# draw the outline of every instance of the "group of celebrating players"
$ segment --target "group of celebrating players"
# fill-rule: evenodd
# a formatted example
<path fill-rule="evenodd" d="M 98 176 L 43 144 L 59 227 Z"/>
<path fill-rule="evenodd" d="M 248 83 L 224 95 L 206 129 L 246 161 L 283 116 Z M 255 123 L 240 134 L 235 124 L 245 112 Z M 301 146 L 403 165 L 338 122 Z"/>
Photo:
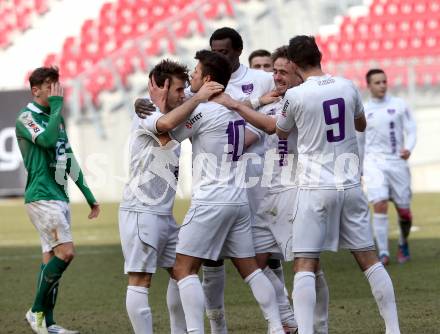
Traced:
<path fill-rule="evenodd" d="M 398 211 L 401 230 L 397 260 L 402 263 L 409 260 L 408 237 L 411 225 L 409 170 L 406 162 L 415 144 L 415 124 L 410 112 L 402 100 L 386 95 L 386 75 L 381 69 L 367 72 L 367 82 L 373 97 L 365 107 L 358 90 L 351 81 L 324 73 L 321 68 L 321 53 L 312 36 L 296 36 L 270 54 L 259 51 L 250 56 L 250 65 L 257 63 L 262 70 L 252 69 L 240 63 L 243 44 L 241 35 L 231 27 L 216 29 L 209 39 L 210 50 L 199 50 L 195 56 L 197 63 L 190 76 L 185 65 L 165 58 L 150 71 L 148 86 L 150 98 L 136 100 L 130 140 L 130 174 L 119 209 L 119 228 L 128 281 L 126 308 L 135 333 L 153 333 L 152 316 L 148 296 L 152 277 L 158 267 L 167 269 L 170 275 L 166 299 L 169 312 L 171 334 L 204 333 L 204 313 L 208 317 L 212 333 L 227 333 L 224 299 L 225 275 L 224 259 L 230 259 L 243 279 L 248 284 L 268 323 L 268 333 L 328 333 L 329 290 L 319 261 L 321 252 L 341 248 L 349 249 L 368 280 L 388 334 L 400 333 L 393 284 L 384 266 L 389 263 L 387 211 L 388 200 L 393 200 Z M 39 231 L 43 245 L 43 260 L 36 301 L 25 316 L 36 333 L 75 333 L 55 324 L 52 316 L 54 288 L 73 256 L 69 217 L 65 207 L 55 206 L 49 209 L 58 213 L 57 219 L 49 218 L 43 205 L 65 203 L 68 197 L 35 196 L 25 201 L 31 220 Z M 17 135 L 27 170 L 31 168 L 29 149 L 45 152 L 48 165 L 59 173 L 60 163 L 67 160 L 75 161 L 68 142 L 58 104 L 62 95 L 56 76 L 42 82 L 53 87 L 41 99 L 42 83 L 31 84 L 35 102 L 22 111 L 17 121 Z M 188 137 L 192 143 L 192 168 L 193 180 L 191 204 L 182 224 L 178 225 L 172 215 L 179 168 L 180 143 Z M 288 296 L 281 261 L 292 261 L 295 272 L 291 304 Z M 362 172 L 368 187 L 367 196 L 374 207 L 373 224 L 379 250 L 379 258 L 375 246 L 367 199 L 361 188 Z M 81 187 L 92 209 L 90 219 L 98 215 L 99 207 L 87 187 Z M 62 133 L 64 138 L 49 145 L 39 139 L 51 131 Z M 64 164 L 64 176 L 78 166 L 72 162 Z M 62 191 L 64 184 L 54 178 L 54 182 Z M 202 266 L 203 283 L 197 274 Z M 77 184 L 84 185 L 82 174 L 81 179 Z"/>

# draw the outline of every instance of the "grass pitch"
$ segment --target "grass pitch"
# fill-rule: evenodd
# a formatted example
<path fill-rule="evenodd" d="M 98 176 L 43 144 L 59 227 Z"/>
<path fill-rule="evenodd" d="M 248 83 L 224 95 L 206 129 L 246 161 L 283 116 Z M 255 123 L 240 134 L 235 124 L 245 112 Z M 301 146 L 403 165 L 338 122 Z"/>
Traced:
<path fill-rule="evenodd" d="M 80 330 L 82 334 L 132 333 L 125 307 L 126 278 L 123 274 L 123 260 L 119 242 L 117 204 L 103 204 L 101 217 L 96 221 L 87 221 L 88 208 L 83 205 L 72 205 L 73 234 L 77 250 L 77 256 L 63 277 L 54 318 L 63 326 Z M 394 260 L 388 268 L 395 287 L 402 333 L 421 334 L 440 334 L 440 240 L 440 194 L 417 194 L 414 199 L 413 210 L 416 229 L 411 236 L 412 261 L 404 265 L 398 265 Z M 28 219 L 21 201 L 2 201 L 0 208 L 0 334 L 13 334 L 32 333 L 24 320 L 25 311 L 32 305 L 36 282 L 36 275 L 40 262 L 40 248 L 37 234 Z M 323 264 L 330 290 L 330 334 L 361 334 L 384 333 L 384 328 L 368 284 L 348 252 L 323 255 Z M 265 333 L 266 326 L 261 313 L 246 284 L 242 282 L 232 266 L 228 262 L 227 271 L 226 301 L 227 319 L 230 333 Z M 150 296 L 155 333 L 169 333 L 169 328 L 165 297 L 168 278 L 166 272 L 160 271 L 154 276 Z M 395 254 L 398 229 L 394 212 L 390 210 L 391 251 Z M 181 222 L 189 203 L 186 201 L 177 201 L 175 208 L 176 219 Z M 290 264 L 284 265 L 288 290 L 292 289 L 292 275 Z"/>

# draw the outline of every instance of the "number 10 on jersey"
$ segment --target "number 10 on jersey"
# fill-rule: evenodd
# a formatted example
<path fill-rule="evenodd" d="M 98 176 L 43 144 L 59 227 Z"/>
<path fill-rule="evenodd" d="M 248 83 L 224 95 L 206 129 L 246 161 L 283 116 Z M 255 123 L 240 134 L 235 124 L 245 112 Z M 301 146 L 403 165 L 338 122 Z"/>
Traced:
<path fill-rule="evenodd" d="M 242 120 L 230 121 L 226 130 L 226 132 L 228 135 L 228 154 L 232 154 L 232 161 L 237 161 L 243 153 L 244 147 L 245 123 L 244 119 L 240 119 Z"/>

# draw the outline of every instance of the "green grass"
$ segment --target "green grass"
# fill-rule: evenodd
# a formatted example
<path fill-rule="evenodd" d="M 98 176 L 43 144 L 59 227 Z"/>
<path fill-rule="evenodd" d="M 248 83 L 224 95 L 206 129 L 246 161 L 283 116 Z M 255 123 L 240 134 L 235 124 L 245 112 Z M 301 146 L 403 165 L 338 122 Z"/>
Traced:
<path fill-rule="evenodd" d="M 123 274 L 123 260 L 119 243 L 117 204 L 103 204 L 101 217 L 96 221 L 88 221 L 87 208 L 82 205 L 72 205 L 73 232 L 77 250 L 77 256 L 63 277 L 55 315 L 60 324 L 81 330 L 81 333 L 132 333 L 125 309 L 126 278 Z M 440 318 L 438 314 L 440 305 L 440 194 L 416 194 L 413 206 L 415 224 L 420 229 L 411 235 L 412 262 L 403 265 L 391 264 L 388 268 L 395 286 L 402 334 L 440 334 Z M 35 289 L 36 275 L 40 260 L 39 238 L 27 217 L 21 201 L 0 202 L 0 333 L 30 333 L 23 315 L 32 303 Z M 384 328 L 367 282 L 347 252 L 323 255 L 323 263 L 330 290 L 330 334 L 354 333 L 359 334 L 384 333 Z M 265 324 L 260 311 L 249 290 L 232 267 L 228 264 L 227 271 L 226 304 L 229 333 L 265 333 Z M 165 296 L 168 277 L 164 271 L 160 271 L 153 279 L 150 298 L 153 314 L 155 333 L 169 333 Z M 395 250 L 398 235 L 395 214 L 391 211 L 391 251 Z M 175 210 L 177 220 L 181 221 L 188 205 L 187 201 L 178 201 Z M 286 263 L 285 268 L 287 286 L 291 290 L 292 276 L 290 265 Z"/>

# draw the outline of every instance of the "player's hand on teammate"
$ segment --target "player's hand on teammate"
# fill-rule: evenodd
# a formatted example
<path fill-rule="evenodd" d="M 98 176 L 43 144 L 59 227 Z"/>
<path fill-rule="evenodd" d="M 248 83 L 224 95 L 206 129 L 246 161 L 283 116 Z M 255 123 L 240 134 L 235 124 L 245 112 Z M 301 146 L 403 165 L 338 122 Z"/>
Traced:
<path fill-rule="evenodd" d="M 97 218 L 100 212 L 100 207 L 99 203 L 94 203 L 91 208 L 91 210 L 88 216 L 89 219 L 92 219 Z"/>
<path fill-rule="evenodd" d="M 204 83 L 197 93 L 195 94 L 195 98 L 196 98 L 202 101 L 206 101 L 210 99 L 216 95 L 222 92 L 224 88 L 224 86 L 214 81 L 209 81 Z"/>
<path fill-rule="evenodd" d="M 231 96 L 226 93 L 222 93 L 212 98 L 211 101 L 218 103 L 229 109 L 236 109 L 237 107 L 238 102 L 231 97 Z"/>
<path fill-rule="evenodd" d="M 149 99 L 145 98 L 137 98 L 134 105 L 136 115 L 143 119 L 144 119 L 157 109 L 155 107 L 154 105 Z"/>
<path fill-rule="evenodd" d="M 410 151 L 406 149 L 402 149 L 400 152 L 400 157 L 405 160 L 409 159 L 409 158 L 411 154 L 411 152 Z"/>
<path fill-rule="evenodd" d="M 169 89 L 170 83 L 169 79 L 166 79 L 163 87 L 159 87 L 155 81 L 154 76 L 152 76 L 148 83 L 148 90 L 152 101 L 160 110 L 164 110 L 165 108 L 167 98 Z"/>
<path fill-rule="evenodd" d="M 56 96 L 63 97 L 64 92 L 62 87 L 59 82 L 53 82 L 52 84 L 51 82 L 51 87 L 49 97 L 52 96 Z"/>
<path fill-rule="evenodd" d="M 259 98 L 260 106 L 262 106 L 276 102 L 280 100 L 281 98 L 278 92 L 274 90 L 267 93 Z"/>

